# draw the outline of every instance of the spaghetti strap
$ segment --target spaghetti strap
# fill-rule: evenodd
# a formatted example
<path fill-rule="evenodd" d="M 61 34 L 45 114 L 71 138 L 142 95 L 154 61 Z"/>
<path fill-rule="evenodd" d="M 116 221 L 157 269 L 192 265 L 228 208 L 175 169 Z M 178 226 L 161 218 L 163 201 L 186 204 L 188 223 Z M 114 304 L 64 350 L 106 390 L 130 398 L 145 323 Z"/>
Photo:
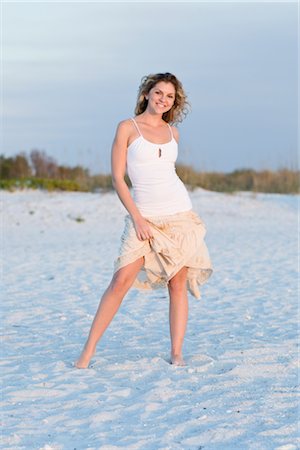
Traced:
<path fill-rule="evenodd" d="M 167 123 L 168 126 L 170 131 L 171 137 L 172 140 L 174 138 L 171 126 L 170 127 L 169 123 Z"/>
<path fill-rule="evenodd" d="M 141 132 L 137 124 L 137 123 L 134 118 L 131 118 L 131 119 L 133 122 L 139 134 L 139 135 L 143 137 Z"/>

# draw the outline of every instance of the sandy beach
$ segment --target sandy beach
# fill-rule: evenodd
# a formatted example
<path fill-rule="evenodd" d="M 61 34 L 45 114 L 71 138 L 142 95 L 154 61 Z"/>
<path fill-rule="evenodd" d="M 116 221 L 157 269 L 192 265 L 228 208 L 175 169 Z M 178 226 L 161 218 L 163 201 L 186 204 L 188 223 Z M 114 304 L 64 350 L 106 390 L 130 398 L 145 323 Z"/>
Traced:
<path fill-rule="evenodd" d="M 79 354 L 86 337 L 101 294 L 110 280 L 114 261 L 117 255 L 126 212 L 114 192 L 102 193 L 50 193 L 38 191 L 1 192 L 3 265 L 2 318 L 3 331 L 1 359 L 2 387 L 1 409 L 2 425 L 1 448 L 17 450 L 118 450 L 296 450 L 300 448 L 297 407 L 299 400 L 297 366 L 297 196 L 244 193 L 229 195 L 196 189 L 191 194 L 194 209 L 207 225 L 206 241 L 214 267 L 214 274 L 203 287 L 201 300 L 189 297 L 189 320 L 184 347 L 186 367 L 175 367 L 169 364 L 168 296 L 166 291 L 130 291 L 102 340 L 88 370 L 78 370 L 71 365 Z"/>

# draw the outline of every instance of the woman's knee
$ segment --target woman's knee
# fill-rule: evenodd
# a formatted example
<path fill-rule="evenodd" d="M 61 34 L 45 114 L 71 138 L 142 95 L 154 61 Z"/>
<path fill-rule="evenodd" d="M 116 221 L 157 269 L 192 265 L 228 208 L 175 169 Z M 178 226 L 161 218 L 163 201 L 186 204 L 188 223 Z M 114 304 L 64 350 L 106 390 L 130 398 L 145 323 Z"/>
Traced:
<path fill-rule="evenodd" d="M 169 290 L 171 294 L 180 294 L 185 293 L 187 289 L 187 284 L 186 286 L 187 280 L 187 272 L 186 270 L 182 270 L 174 276 L 169 282 L 168 284 Z"/>
<path fill-rule="evenodd" d="M 173 283 L 175 282 L 171 283 L 169 281 L 169 292 L 171 296 L 171 298 L 184 295 L 187 291 L 186 281 L 182 282 L 184 283 L 177 283 L 179 282 Z"/>
<path fill-rule="evenodd" d="M 122 293 L 127 291 L 130 287 L 130 281 L 131 281 L 129 277 L 121 273 L 116 272 L 114 275 L 109 286 L 111 291 L 118 293 Z"/>
<path fill-rule="evenodd" d="M 133 263 L 118 270 L 113 276 L 112 280 L 110 284 L 110 289 L 117 293 L 126 293 L 127 291 L 132 285 L 136 277 L 139 270 L 143 263 L 143 258 Z"/>

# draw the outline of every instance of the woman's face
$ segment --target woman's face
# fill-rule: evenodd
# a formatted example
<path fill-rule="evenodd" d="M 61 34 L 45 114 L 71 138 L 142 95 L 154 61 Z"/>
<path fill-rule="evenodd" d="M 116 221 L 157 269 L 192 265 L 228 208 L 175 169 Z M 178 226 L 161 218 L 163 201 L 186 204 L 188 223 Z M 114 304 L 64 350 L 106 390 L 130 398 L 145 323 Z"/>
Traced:
<path fill-rule="evenodd" d="M 149 92 L 145 97 L 148 101 L 147 109 L 152 109 L 150 110 L 156 113 L 163 114 L 171 109 L 174 103 L 175 99 L 175 94 L 176 94 L 174 85 L 171 82 L 159 81 Z"/>

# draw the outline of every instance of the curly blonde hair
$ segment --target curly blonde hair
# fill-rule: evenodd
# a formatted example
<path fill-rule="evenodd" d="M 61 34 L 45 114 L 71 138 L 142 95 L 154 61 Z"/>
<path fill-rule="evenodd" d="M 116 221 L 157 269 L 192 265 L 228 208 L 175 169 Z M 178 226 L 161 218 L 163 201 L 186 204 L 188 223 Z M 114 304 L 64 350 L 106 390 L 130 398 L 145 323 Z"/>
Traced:
<path fill-rule="evenodd" d="M 188 101 L 181 82 L 172 74 L 168 72 L 165 73 L 151 74 L 142 78 L 138 93 L 137 102 L 134 112 L 136 116 L 142 113 L 146 110 L 148 102 L 146 96 L 150 91 L 157 83 L 161 81 L 168 82 L 172 83 L 175 89 L 175 98 L 174 103 L 171 109 L 163 114 L 162 119 L 168 123 L 174 124 L 180 122 L 184 119 L 188 112 L 190 105 Z"/>

